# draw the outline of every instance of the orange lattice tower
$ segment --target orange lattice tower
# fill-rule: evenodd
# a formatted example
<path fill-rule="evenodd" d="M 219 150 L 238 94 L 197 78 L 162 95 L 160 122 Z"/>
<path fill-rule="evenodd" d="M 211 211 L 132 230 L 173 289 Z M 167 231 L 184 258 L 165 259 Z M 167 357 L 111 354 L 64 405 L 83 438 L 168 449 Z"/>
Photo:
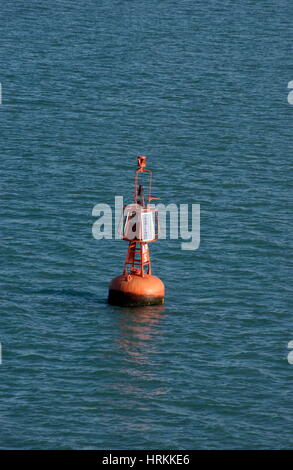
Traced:
<path fill-rule="evenodd" d="M 146 168 L 146 156 L 137 156 L 138 166 L 135 173 L 135 182 L 134 203 L 124 207 L 120 227 L 120 234 L 122 239 L 129 242 L 127 253 L 125 261 L 123 274 L 113 279 L 110 284 L 108 302 L 114 305 L 128 306 L 149 305 L 160 304 L 164 303 L 164 283 L 157 277 L 152 275 L 150 257 L 148 243 L 152 242 L 158 239 L 158 214 L 157 210 L 151 201 L 159 198 L 155 198 L 151 196 L 152 176 L 152 172 Z M 148 189 L 147 194 L 144 194 L 143 187 L 139 182 L 139 178 L 147 172 L 148 180 Z"/>

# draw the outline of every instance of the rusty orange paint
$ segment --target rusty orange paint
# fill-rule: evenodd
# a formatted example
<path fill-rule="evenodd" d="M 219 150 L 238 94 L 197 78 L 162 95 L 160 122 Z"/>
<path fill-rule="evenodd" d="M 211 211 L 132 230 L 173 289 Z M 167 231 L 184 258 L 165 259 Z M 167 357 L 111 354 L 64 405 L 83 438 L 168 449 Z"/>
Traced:
<path fill-rule="evenodd" d="M 127 306 L 150 305 L 160 304 L 164 303 L 165 288 L 163 282 L 157 277 L 152 275 L 151 264 L 149 252 L 148 243 L 158 239 L 158 220 L 155 207 L 150 207 L 150 202 L 154 199 L 151 194 L 152 176 L 152 172 L 146 168 L 146 156 L 137 156 L 138 166 L 135 173 L 135 181 L 134 204 L 130 205 L 126 207 L 126 222 L 122 230 L 122 239 L 127 240 L 129 243 L 123 273 L 112 280 L 109 287 L 109 294 L 108 301 L 110 304 Z M 144 194 L 142 185 L 139 182 L 139 173 L 147 173 L 149 177 L 147 194 Z M 130 238 L 131 232 L 131 226 L 130 221 L 136 216 L 135 224 L 138 225 L 134 239 Z M 149 215 L 151 219 L 152 230 L 147 229 L 148 235 L 145 235 L 144 225 Z M 124 212 L 122 218 L 124 224 Z M 157 223 L 157 231 L 154 229 Z"/>
<path fill-rule="evenodd" d="M 145 274 L 144 277 L 136 274 L 129 274 L 127 275 L 123 274 L 118 276 L 111 281 L 109 288 L 109 296 L 108 300 L 110 304 L 128 306 L 164 304 L 164 296 L 165 290 L 163 282 L 156 276 Z"/>

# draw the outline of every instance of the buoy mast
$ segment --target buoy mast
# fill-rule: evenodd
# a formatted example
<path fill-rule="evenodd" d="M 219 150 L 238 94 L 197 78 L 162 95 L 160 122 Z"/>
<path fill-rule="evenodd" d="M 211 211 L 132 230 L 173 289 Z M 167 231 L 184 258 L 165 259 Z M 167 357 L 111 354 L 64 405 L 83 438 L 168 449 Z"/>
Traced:
<path fill-rule="evenodd" d="M 138 166 L 135 173 L 134 184 L 134 203 L 124 207 L 120 226 L 120 235 L 122 239 L 129 242 L 127 253 L 124 265 L 123 274 L 112 280 L 109 287 L 109 294 L 108 301 L 110 304 L 126 306 L 149 305 L 160 304 L 164 303 L 164 285 L 160 279 L 152 275 L 151 264 L 148 243 L 152 242 L 158 239 L 158 212 L 152 201 L 159 198 L 152 197 L 152 171 L 146 168 L 146 156 L 137 156 Z M 144 194 L 143 185 L 138 183 L 141 175 L 148 173 L 148 186 L 147 193 Z"/>

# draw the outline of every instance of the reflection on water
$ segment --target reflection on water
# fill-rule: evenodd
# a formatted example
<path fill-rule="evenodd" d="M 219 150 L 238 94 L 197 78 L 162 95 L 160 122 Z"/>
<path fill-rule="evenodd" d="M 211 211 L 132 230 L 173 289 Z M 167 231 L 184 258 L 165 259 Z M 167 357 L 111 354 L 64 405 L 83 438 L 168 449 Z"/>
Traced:
<path fill-rule="evenodd" d="M 121 316 L 119 319 L 119 334 L 117 342 L 125 354 L 125 360 L 139 364 L 149 364 L 150 360 L 149 356 L 155 351 L 158 335 L 160 332 L 160 321 L 164 316 L 164 305 L 158 305 L 154 306 L 149 306 L 134 308 L 123 308 Z M 136 369 L 136 374 L 139 374 L 139 369 Z"/>
<path fill-rule="evenodd" d="M 133 396 L 143 396 L 145 393 L 155 395 L 164 393 L 160 388 L 161 382 L 156 376 L 156 367 L 152 360 L 152 355 L 156 352 L 160 344 L 161 320 L 165 317 L 163 304 L 158 306 L 150 306 L 135 308 L 125 308 L 121 309 L 121 314 L 118 321 L 118 336 L 116 341 L 120 351 L 122 364 L 120 370 L 122 377 L 118 385 L 116 382 L 116 387 L 123 388 L 124 393 Z"/>
<path fill-rule="evenodd" d="M 120 355 L 119 368 L 119 378 L 110 384 L 111 387 L 121 399 L 119 404 L 120 408 L 119 420 L 125 432 L 131 432 L 135 431 L 140 432 L 145 431 L 152 432 L 154 426 L 149 421 L 149 415 L 153 412 L 154 398 L 170 393 L 170 388 L 166 386 L 166 381 L 161 379 L 157 374 L 158 364 L 152 360 L 152 356 L 157 357 L 158 350 L 162 333 L 162 319 L 165 317 L 163 304 L 158 306 L 150 306 L 135 308 L 121 308 L 119 315 L 117 326 L 117 336 L 116 343 L 118 347 Z"/>

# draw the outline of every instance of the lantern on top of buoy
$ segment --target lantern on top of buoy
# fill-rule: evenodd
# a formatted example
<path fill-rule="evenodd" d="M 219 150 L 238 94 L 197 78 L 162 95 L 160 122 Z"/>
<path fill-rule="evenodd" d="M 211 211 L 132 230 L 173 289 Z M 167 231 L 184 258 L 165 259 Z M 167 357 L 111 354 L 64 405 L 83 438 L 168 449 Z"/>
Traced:
<path fill-rule="evenodd" d="M 152 275 L 150 257 L 148 244 L 158 239 L 159 228 L 158 219 L 158 212 L 155 205 L 150 202 L 159 198 L 154 198 L 151 193 L 152 187 L 152 172 L 146 168 L 146 156 L 137 156 L 138 166 L 135 173 L 135 180 L 134 203 L 124 206 L 120 223 L 119 232 L 122 239 L 129 242 L 123 273 L 111 281 L 109 288 L 108 302 L 113 305 L 128 306 L 136 306 L 164 304 L 164 283 L 157 277 Z M 143 187 L 139 180 L 147 176 L 148 178 L 148 187 L 147 192 L 145 195 Z"/>

